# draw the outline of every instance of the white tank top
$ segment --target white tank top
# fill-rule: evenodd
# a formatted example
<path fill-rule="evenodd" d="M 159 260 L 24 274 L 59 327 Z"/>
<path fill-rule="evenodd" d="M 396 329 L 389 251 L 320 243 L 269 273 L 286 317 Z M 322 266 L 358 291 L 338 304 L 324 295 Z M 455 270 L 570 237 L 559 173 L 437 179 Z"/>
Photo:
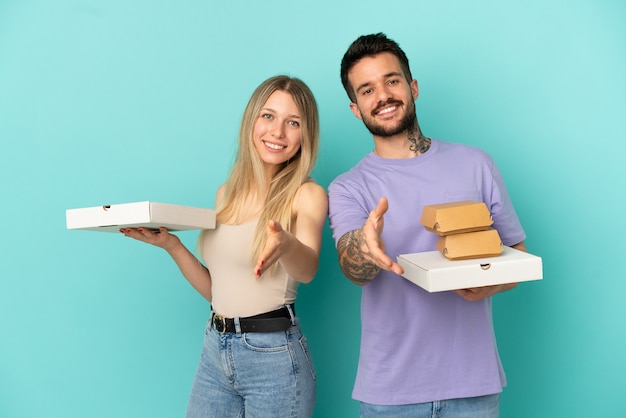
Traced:
<path fill-rule="evenodd" d="M 205 264 L 208 268 L 212 279 L 212 307 L 215 312 L 226 317 L 245 317 L 267 312 L 277 309 L 286 304 L 293 303 L 296 297 L 298 282 L 292 280 L 278 263 L 275 271 L 269 269 L 258 280 L 252 272 L 257 260 L 252 260 L 252 247 L 253 235 L 258 221 L 254 221 L 240 225 L 218 224 L 215 229 L 206 231 L 200 245 L 200 252 Z"/>

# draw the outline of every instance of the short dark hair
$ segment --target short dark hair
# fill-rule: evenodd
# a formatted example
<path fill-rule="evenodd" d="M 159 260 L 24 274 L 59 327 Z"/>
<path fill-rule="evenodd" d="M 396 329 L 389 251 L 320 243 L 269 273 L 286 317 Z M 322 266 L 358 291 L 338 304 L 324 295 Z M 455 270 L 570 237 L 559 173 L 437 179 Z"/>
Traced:
<path fill-rule="evenodd" d="M 348 77 L 348 73 L 356 63 L 365 57 L 370 57 L 383 52 L 388 52 L 397 57 L 400 62 L 404 74 L 408 81 L 412 80 L 408 59 L 404 52 L 396 42 L 390 39 L 383 33 L 376 33 L 378 34 L 363 35 L 356 39 L 350 46 L 344 55 L 341 64 L 341 79 L 343 86 L 351 101 L 356 103 L 356 95 L 349 83 Z"/>

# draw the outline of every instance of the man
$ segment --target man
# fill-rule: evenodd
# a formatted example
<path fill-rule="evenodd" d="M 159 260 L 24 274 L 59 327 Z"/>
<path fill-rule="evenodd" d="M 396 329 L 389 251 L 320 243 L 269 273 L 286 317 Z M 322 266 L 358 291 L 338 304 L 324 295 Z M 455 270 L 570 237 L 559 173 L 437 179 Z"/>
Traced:
<path fill-rule="evenodd" d="M 341 64 L 341 80 L 350 99 L 350 107 L 355 116 L 362 120 L 373 136 L 375 149 L 349 171 L 341 175 L 329 185 L 330 221 L 342 271 L 351 281 L 363 287 L 361 309 L 362 328 L 361 349 L 353 397 L 361 402 L 361 417 L 409 417 L 430 416 L 497 417 L 499 412 L 499 394 L 506 383 L 493 332 L 491 295 L 511 289 L 515 284 L 484 287 L 447 292 L 429 293 L 400 276 L 404 270 L 394 261 L 397 255 L 435 250 L 436 235 L 418 224 L 424 205 L 466 200 L 482 201 L 487 205 L 504 244 L 524 251 L 525 235 L 507 193 L 501 176 L 491 157 L 477 148 L 432 139 L 423 135 L 417 121 L 414 102 L 418 96 L 418 82 L 412 78 L 407 57 L 396 42 L 380 34 L 360 36 L 347 50 Z"/>

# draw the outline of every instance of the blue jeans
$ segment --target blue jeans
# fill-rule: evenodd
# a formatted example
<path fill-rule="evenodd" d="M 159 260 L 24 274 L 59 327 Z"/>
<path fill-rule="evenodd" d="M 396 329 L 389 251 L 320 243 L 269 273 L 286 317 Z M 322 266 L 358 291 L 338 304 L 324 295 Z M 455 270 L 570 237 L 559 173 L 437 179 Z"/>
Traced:
<path fill-rule="evenodd" d="M 360 405 L 360 418 L 382 418 L 380 417 L 398 418 L 498 418 L 499 414 L 499 394 L 494 394 L 479 397 L 455 399 L 432 402 L 427 403 L 403 405 L 374 405 L 363 402 Z"/>
<path fill-rule="evenodd" d="M 316 377 L 307 342 L 300 329 L 298 317 L 294 319 L 294 323 L 288 331 L 265 333 L 219 334 L 208 321 L 201 357 L 191 392 L 187 410 L 187 418 L 211 417 L 220 418 L 243 417 L 249 418 L 304 417 L 312 417 L 316 391 Z"/>

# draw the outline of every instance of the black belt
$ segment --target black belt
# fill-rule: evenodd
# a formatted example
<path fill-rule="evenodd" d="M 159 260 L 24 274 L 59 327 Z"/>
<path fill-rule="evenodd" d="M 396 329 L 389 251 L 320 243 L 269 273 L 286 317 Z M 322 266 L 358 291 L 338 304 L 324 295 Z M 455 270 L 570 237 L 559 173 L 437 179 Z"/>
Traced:
<path fill-rule="evenodd" d="M 276 310 L 248 317 L 239 317 L 240 333 L 251 332 L 272 332 L 285 331 L 291 327 L 292 323 L 291 316 L 287 307 L 284 306 Z M 219 333 L 236 333 L 235 318 L 226 318 L 213 312 L 211 322 L 215 330 Z M 289 304 L 294 315 L 295 317 L 295 309 L 294 304 Z"/>

